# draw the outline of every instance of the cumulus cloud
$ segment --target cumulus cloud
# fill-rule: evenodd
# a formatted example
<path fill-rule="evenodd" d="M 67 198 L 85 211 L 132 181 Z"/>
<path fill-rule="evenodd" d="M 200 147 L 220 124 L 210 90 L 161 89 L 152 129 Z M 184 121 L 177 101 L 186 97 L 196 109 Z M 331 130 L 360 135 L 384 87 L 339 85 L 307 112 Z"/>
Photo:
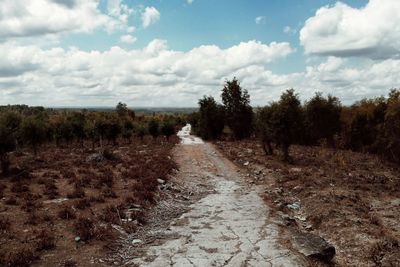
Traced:
<path fill-rule="evenodd" d="M 264 16 L 259 16 L 255 18 L 255 23 L 258 25 L 267 23 L 266 22 L 266 17 Z"/>
<path fill-rule="evenodd" d="M 122 99 L 135 105 L 141 106 L 195 106 L 198 98 L 205 94 L 218 95 L 224 80 L 236 76 L 241 77 L 245 75 L 252 81 L 258 82 L 255 78 L 249 78 L 256 76 L 266 84 L 283 86 L 285 80 L 269 72 L 265 74 L 265 68 L 268 63 L 288 55 L 292 50 L 288 43 L 277 43 L 265 44 L 254 41 L 244 42 L 232 47 L 225 49 L 210 45 L 197 47 L 187 52 L 175 51 L 168 48 L 166 41 L 155 39 L 142 49 L 127 50 L 119 47 L 113 47 L 107 51 L 101 52 L 97 51 L 85 52 L 73 47 L 67 50 L 60 48 L 44 49 L 32 46 L 21 46 L 11 43 L 0 44 L 0 50 L 5 52 L 8 57 L 0 59 L 0 104 L 20 102 L 39 105 L 85 105 L 89 103 L 93 105 L 113 105 Z M 9 62 L 16 62 L 12 66 Z"/>
<path fill-rule="evenodd" d="M 127 23 L 129 16 L 133 13 L 133 9 L 129 8 L 128 5 L 122 3 L 122 0 L 108 0 L 107 5 L 108 14 L 120 20 L 121 22 L 126 23 Z"/>
<path fill-rule="evenodd" d="M 101 27 L 111 30 L 118 26 L 120 22 L 107 15 L 101 13 L 98 8 L 98 1 L 94 0 L 37 0 L 33 1 L 15 0 L 2 0 L 0 3 L 0 39 L 5 39 L 11 37 L 18 37 L 33 36 L 58 33 L 63 32 L 88 32 L 94 29 Z"/>
<path fill-rule="evenodd" d="M 120 37 L 120 42 L 124 43 L 131 44 L 135 43 L 137 40 L 137 38 L 133 36 L 128 34 L 129 35 L 124 35 Z"/>
<path fill-rule="evenodd" d="M 319 9 L 314 16 L 308 19 L 300 32 L 300 41 L 303 46 L 307 54 L 330 55 L 340 57 L 365 57 L 375 59 L 400 58 L 400 1 L 396 0 L 370 0 L 366 6 L 359 9 L 351 7 L 343 3 L 339 2 L 332 6 L 326 6 Z"/>
<path fill-rule="evenodd" d="M 146 28 L 155 23 L 160 19 L 160 12 L 154 7 L 146 7 L 142 15 L 142 24 L 144 28 Z"/>

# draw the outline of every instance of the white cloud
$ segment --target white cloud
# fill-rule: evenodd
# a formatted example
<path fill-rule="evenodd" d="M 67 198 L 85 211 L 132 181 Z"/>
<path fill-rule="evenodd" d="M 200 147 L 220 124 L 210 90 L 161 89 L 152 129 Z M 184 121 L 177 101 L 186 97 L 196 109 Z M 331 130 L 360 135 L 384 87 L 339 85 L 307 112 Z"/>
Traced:
<path fill-rule="evenodd" d="M 107 30 L 111 30 L 118 26 L 120 22 L 100 12 L 98 8 L 98 1 L 94 0 L 37 0 L 33 1 L 15 0 L 2 0 L 0 3 L 0 39 L 4 38 L 17 37 L 34 36 L 50 34 L 54 34 L 62 32 L 88 32 L 100 27 L 106 28 Z"/>
<path fill-rule="evenodd" d="M 128 27 L 126 31 L 129 33 L 132 33 L 137 29 L 133 26 L 129 26 L 131 27 Z"/>
<path fill-rule="evenodd" d="M 266 22 L 266 17 L 264 16 L 259 16 L 255 18 L 255 23 L 258 25 L 267 23 Z"/>
<path fill-rule="evenodd" d="M 348 57 L 352 56 L 365 57 L 376 59 L 400 58 L 400 1 L 396 0 L 370 0 L 366 6 L 359 9 L 351 7 L 343 3 L 339 2 L 332 6 L 326 6 L 319 9 L 314 16 L 308 19 L 300 32 L 300 40 L 307 54 L 331 55 L 342 57 Z"/>
<path fill-rule="evenodd" d="M 33 46 L 19 46 L 14 43 L 8 43 L 0 44 L 0 51 L 4 51 L 7 56 L 0 58 L 0 104 L 13 103 L 25 103 L 33 105 L 113 105 L 122 99 L 132 105 L 147 106 L 195 106 L 198 99 L 204 94 L 211 94 L 218 96 L 224 80 L 237 76 L 241 78 L 245 75 L 249 81 L 261 81 L 258 85 L 269 84 L 276 86 L 284 86 L 286 79 L 266 71 L 265 67 L 268 63 L 288 55 L 292 50 L 288 43 L 272 43 L 268 45 L 254 41 L 245 42 L 229 48 L 225 49 L 210 45 L 197 47 L 187 52 L 175 51 L 168 48 L 165 40 L 154 40 L 141 50 L 127 50 L 116 46 L 105 52 L 93 51 L 87 52 L 74 48 L 67 50 L 61 48 L 43 49 Z"/>
<path fill-rule="evenodd" d="M 133 9 L 129 8 L 128 5 L 122 3 L 122 0 L 108 0 L 107 4 L 107 8 L 108 12 L 109 15 L 119 19 L 119 20 L 125 24 L 127 23 L 129 16 L 133 13 Z"/>
<path fill-rule="evenodd" d="M 129 35 L 124 35 L 120 37 L 120 42 L 130 44 L 132 44 L 136 42 L 137 38 L 133 36 L 128 34 Z"/>
<path fill-rule="evenodd" d="M 188 5 L 189 4 L 191 4 L 195 1 L 193 0 L 187 0 Z"/>
<path fill-rule="evenodd" d="M 146 28 L 155 23 L 160 19 L 160 12 L 154 7 L 146 7 L 142 15 L 142 24 L 144 28 Z"/>

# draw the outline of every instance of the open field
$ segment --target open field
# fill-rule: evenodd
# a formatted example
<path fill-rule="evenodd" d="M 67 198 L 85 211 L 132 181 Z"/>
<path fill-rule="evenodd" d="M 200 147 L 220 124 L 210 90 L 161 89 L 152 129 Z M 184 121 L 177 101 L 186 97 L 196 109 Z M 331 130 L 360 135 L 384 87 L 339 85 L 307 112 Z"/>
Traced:
<path fill-rule="evenodd" d="M 291 238 L 290 229 L 295 228 L 305 232 L 311 232 L 321 236 L 330 242 L 335 246 L 337 254 L 331 266 L 400 266 L 400 226 L 398 222 L 400 215 L 400 170 L 398 166 L 387 162 L 376 156 L 348 151 L 337 150 L 320 147 L 293 146 L 290 151 L 295 164 L 288 164 L 283 162 L 276 156 L 266 156 L 260 144 L 255 140 L 245 140 L 232 142 L 219 141 L 215 143 L 221 151 L 245 171 L 248 183 L 261 185 L 265 188 L 264 198 L 275 211 L 275 216 L 282 220 L 282 239 L 290 248 Z"/>
<path fill-rule="evenodd" d="M 35 158 L 29 150 L 11 153 L 11 174 L 0 179 L 1 198 L 0 203 L 0 266 L 28 266 L 32 264 L 39 266 L 86 266 L 92 264 L 103 265 L 101 257 L 105 255 L 108 246 L 112 246 L 119 235 L 118 229 L 133 233 L 137 227 L 146 223 L 145 216 L 148 209 L 157 201 L 159 186 L 168 180 L 169 176 L 177 169 L 171 157 L 171 150 L 176 142 L 176 137 L 168 141 L 161 137 L 156 141 L 146 137 L 143 142 L 136 138 L 130 145 L 121 140 L 117 146 L 106 146 L 103 154 L 76 146 L 57 148 L 52 145 L 45 145 Z"/>

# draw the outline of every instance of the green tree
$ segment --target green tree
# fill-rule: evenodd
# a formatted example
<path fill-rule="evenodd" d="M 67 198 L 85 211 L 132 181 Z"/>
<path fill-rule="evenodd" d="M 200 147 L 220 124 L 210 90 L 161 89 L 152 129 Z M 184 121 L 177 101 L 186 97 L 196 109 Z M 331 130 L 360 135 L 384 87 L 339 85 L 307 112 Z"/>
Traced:
<path fill-rule="evenodd" d="M 152 120 L 148 123 L 148 133 L 154 138 L 152 139 L 156 139 L 158 137 L 159 133 L 159 123 L 155 120 L 154 119 Z"/>
<path fill-rule="evenodd" d="M 252 109 L 250 105 L 250 97 L 247 91 L 242 89 L 238 81 L 235 77 L 232 81 L 227 81 L 222 91 L 222 101 L 224 105 L 225 111 L 225 116 L 227 124 L 232 131 L 235 139 L 241 139 L 246 138 L 250 136 L 252 132 L 252 120 L 253 114 Z"/>
<path fill-rule="evenodd" d="M 10 161 L 9 156 L 9 152 L 13 151 L 17 145 L 17 132 L 20 126 L 21 118 L 18 113 L 12 112 L 5 112 L 4 114 L 0 114 L 0 161 L 1 169 L 3 174 L 7 174 L 9 169 Z"/>
<path fill-rule="evenodd" d="M 261 117 L 261 123 L 263 124 L 260 128 L 264 131 L 262 139 L 267 141 L 265 142 L 273 142 L 280 147 L 282 152 L 284 161 L 291 161 L 289 154 L 290 145 L 294 144 L 299 142 L 303 131 L 303 117 L 301 104 L 297 94 L 291 89 L 282 94 L 279 101 L 273 103 L 268 107 L 264 109 L 264 113 Z M 266 151 L 270 151 L 269 147 Z"/>
<path fill-rule="evenodd" d="M 173 135 L 175 132 L 174 125 L 168 121 L 165 121 L 161 127 L 161 132 L 165 137 L 166 135 L 167 140 L 169 140 L 169 137 Z"/>
<path fill-rule="evenodd" d="M 220 137 L 222 133 L 224 126 L 224 108 L 220 105 L 217 104 L 213 97 L 209 96 L 210 97 L 205 96 L 198 102 L 200 107 L 199 111 L 199 115 L 197 128 L 197 132 L 202 138 L 207 139 L 216 139 Z"/>
<path fill-rule="evenodd" d="M 45 121 L 41 118 L 37 116 L 28 116 L 22 121 L 21 130 L 21 134 L 23 142 L 32 146 L 35 157 L 37 155 L 38 147 L 46 141 L 47 133 L 47 126 Z"/>
<path fill-rule="evenodd" d="M 330 95 L 327 97 L 323 97 L 321 93 L 316 93 L 316 95 L 307 102 L 306 102 L 304 110 L 305 110 L 305 119 L 307 135 L 306 139 L 310 143 L 315 144 L 321 139 L 326 139 L 331 146 L 334 142 L 334 135 L 340 132 L 341 122 L 340 123 L 341 109 L 341 105 L 339 99 Z"/>

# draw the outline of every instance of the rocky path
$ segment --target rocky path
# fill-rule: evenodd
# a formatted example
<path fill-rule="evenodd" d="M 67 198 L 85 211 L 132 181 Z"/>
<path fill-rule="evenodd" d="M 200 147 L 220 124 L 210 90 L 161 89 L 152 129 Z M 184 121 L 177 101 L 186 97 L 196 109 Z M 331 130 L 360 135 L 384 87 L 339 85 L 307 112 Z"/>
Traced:
<path fill-rule="evenodd" d="M 194 189 L 198 186 L 211 185 L 214 190 L 209 194 L 190 206 L 189 211 L 173 221 L 165 232 L 165 236 L 172 236 L 161 242 L 148 246 L 142 256 L 129 262 L 141 266 L 264 266 L 303 266 L 297 258 L 289 251 L 279 246 L 277 240 L 278 233 L 277 226 L 269 220 L 269 210 L 259 195 L 257 187 L 250 187 L 243 183 L 238 171 L 234 165 L 220 154 L 211 144 L 205 143 L 200 139 L 189 135 L 191 126 L 187 126 L 179 134 L 183 142 L 178 147 L 179 152 L 177 158 L 183 176 Z"/>

